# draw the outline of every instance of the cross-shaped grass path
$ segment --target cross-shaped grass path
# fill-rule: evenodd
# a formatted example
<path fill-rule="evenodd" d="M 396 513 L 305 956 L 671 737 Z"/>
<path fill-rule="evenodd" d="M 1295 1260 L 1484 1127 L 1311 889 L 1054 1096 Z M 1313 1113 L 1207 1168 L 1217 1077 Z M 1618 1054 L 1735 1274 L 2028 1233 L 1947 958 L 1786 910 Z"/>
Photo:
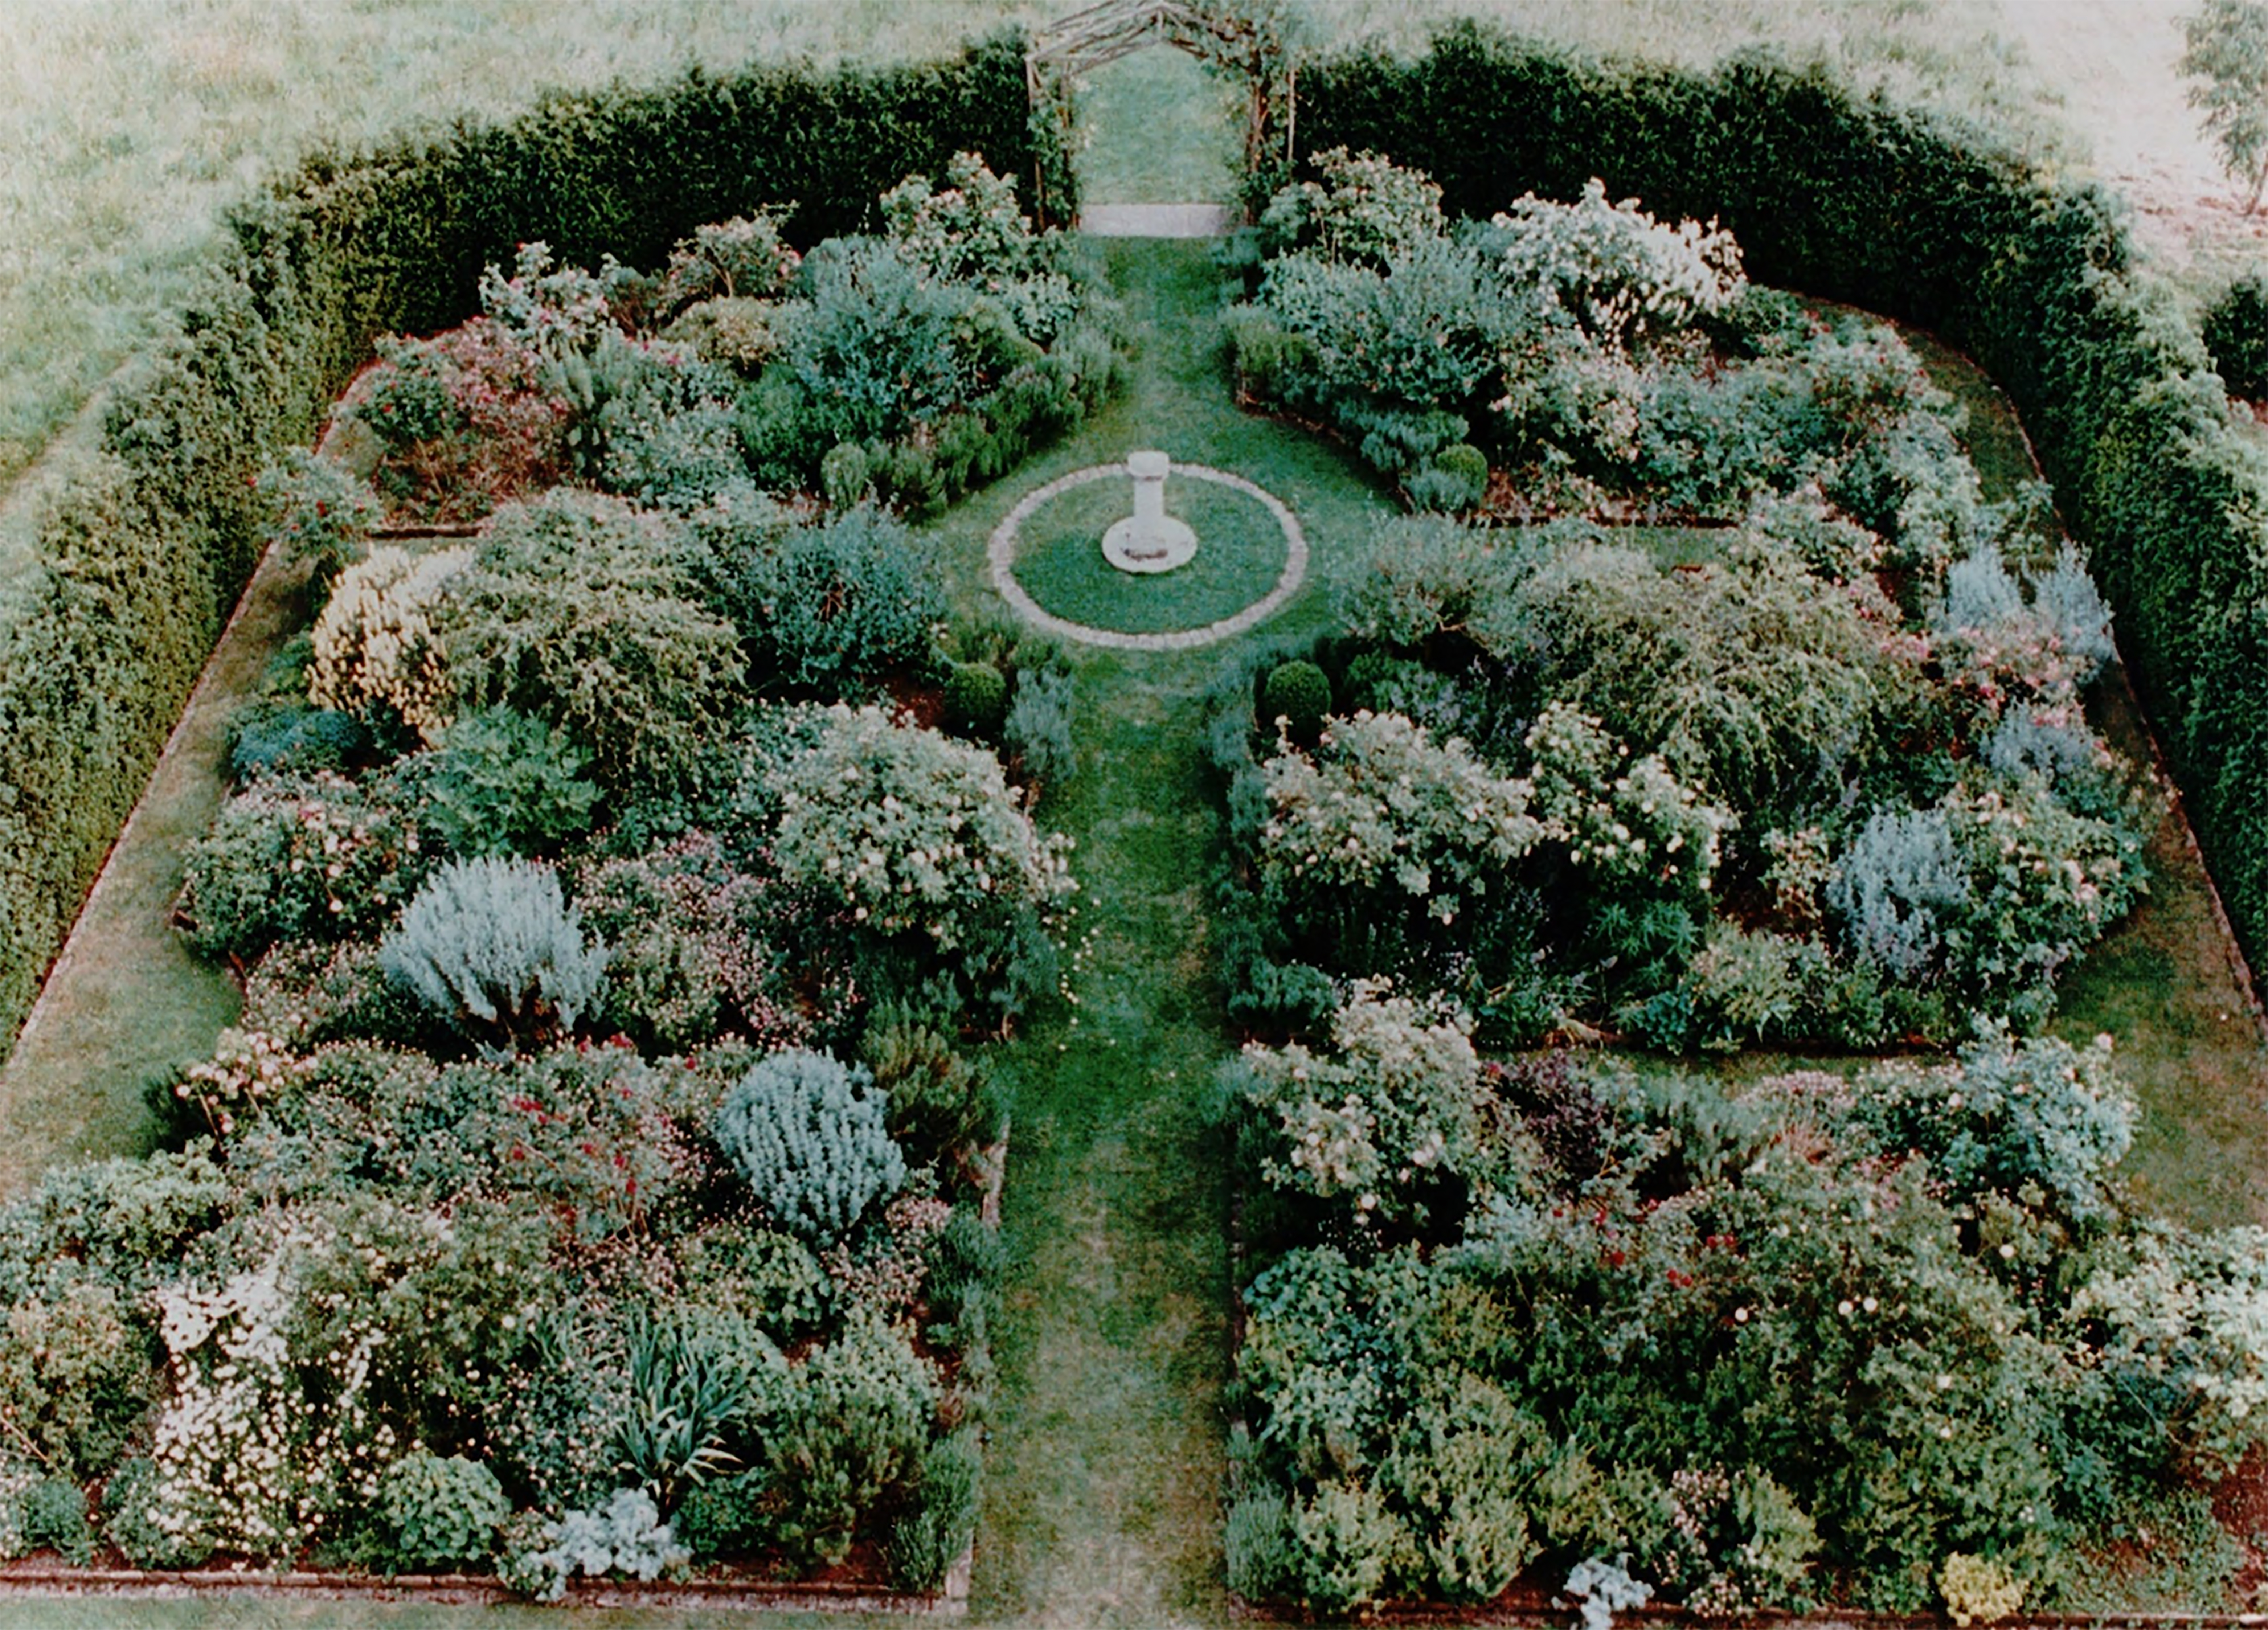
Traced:
<path fill-rule="evenodd" d="M 1101 246 L 1140 347 L 1126 394 L 1096 420 L 931 529 L 953 560 L 961 612 L 999 614 L 983 572 L 984 537 L 1018 497 L 1056 475 L 1152 446 L 1239 473 L 1270 489 L 1299 513 L 1315 551 L 1310 586 L 1282 613 L 1241 639 L 1204 651 L 1153 654 L 1075 650 L 1081 773 L 1041 805 L 1044 823 L 1071 834 L 1082 891 L 1067 970 L 1073 998 L 1000 1050 L 1014 1116 L 1003 1215 L 1012 1274 L 994 1336 L 998 1366 L 971 1613 L 974 1620 L 1034 1625 L 1168 1626 L 1225 1621 L 1219 1541 L 1229 1297 L 1225 1160 L 1204 1111 L 1216 1066 L 1233 1043 L 1224 1024 L 1211 934 L 1222 815 L 1204 751 L 1208 690 L 1262 646 L 1316 632 L 1329 605 L 1329 580 L 1388 504 L 1340 454 L 1298 431 L 1240 412 L 1232 400 L 1221 349 L 1221 281 L 1206 243 L 1120 240 Z M 1129 579 L 1128 594 L 1170 590 L 1166 583 Z"/>

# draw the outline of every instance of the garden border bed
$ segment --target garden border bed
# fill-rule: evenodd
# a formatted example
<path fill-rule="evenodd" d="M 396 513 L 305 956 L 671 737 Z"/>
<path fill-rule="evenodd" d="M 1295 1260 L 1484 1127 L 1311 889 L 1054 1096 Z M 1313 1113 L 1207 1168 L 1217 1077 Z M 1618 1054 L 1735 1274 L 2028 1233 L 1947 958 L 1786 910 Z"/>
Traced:
<path fill-rule="evenodd" d="M 1739 237 L 1757 280 L 1855 306 L 1937 333 L 1970 355 L 2016 405 L 2072 534 L 2088 548 L 2134 682 L 2190 808 L 2228 916 L 2250 956 L 2268 937 L 2268 712 L 2253 682 L 2268 653 L 2268 601 L 2255 557 L 2268 505 L 2268 459 L 2240 432 L 2211 359 L 2170 290 L 2138 267 L 2114 202 L 2097 188 L 2064 183 L 1971 125 L 1860 96 L 1825 72 L 1749 53 L 1709 71 L 1594 59 L 1468 20 L 1442 31 L 1423 57 L 1357 49 L 1302 66 L 1300 132 L 1308 150 L 1377 151 L 1432 175 L 1453 214 L 1486 216 L 1526 192 L 1572 199 L 1592 176 L 1660 214 L 1719 218 Z"/>
<path fill-rule="evenodd" d="M 964 150 L 984 151 L 1007 173 L 1046 173 L 1055 196 L 1075 199 L 1075 182 L 1051 119 L 1034 119 L 1022 70 L 1023 36 L 1012 30 L 973 44 L 956 58 L 883 67 L 757 66 L 726 76 L 696 70 L 655 86 L 554 95 L 512 122 L 412 132 L 372 152 L 316 152 L 234 214 L 208 282 L 180 315 L 180 335 L 121 372 L 95 449 L 64 469 L 45 499 L 38 524 L 39 574 L 0 638 L 0 1042 L 11 1041 L 136 800 L 253 566 L 257 471 L 285 447 L 303 444 L 380 334 L 445 328 L 472 310 L 478 273 L 525 241 L 543 239 L 569 260 L 656 262 L 693 226 L 774 198 L 800 199 L 796 230 L 815 238 L 857 228 L 882 190 Z"/>

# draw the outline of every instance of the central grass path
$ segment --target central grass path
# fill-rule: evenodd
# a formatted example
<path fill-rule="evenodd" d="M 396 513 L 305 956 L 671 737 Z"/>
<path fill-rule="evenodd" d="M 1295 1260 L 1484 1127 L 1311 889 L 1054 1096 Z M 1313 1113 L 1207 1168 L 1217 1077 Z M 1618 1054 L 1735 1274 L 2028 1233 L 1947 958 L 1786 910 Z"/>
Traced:
<path fill-rule="evenodd" d="M 1336 452 L 1297 431 L 1239 412 L 1221 365 L 1220 284 L 1205 243 L 1120 239 L 1107 246 L 1108 266 L 1144 345 L 1123 397 L 1071 439 L 944 519 L 932 532 L 951 559 L 960 612 L 1002 615 L 983 573 L 983 540 L 1019 496 L 1057 475 L 1151 446 L 1238 473 L 1270 489 L 1298 512 L 1315 552 L 1310 586 L 1278 616 L 1236 642 L 1186 653 L 1116 653 L 1075 647 L 1081 774 L 1042 801 L 1041 819 L 1074 837 L 1073 868 L 1082 885 L 1067 968 L 1071 999 L 1002 1051 L 1013 1113 L 1003 1215 L 1012 1275 L 995 1340 L 999 1367 L 971 1612 L 976 1620 L 1041 1626 L 1178 1626 L 1226 1622 L 1219 1541 L 1227 1314 L 1225 1162 L 1203 1112 L 1215 1067 L 1228 1047 L 1210 939 L 1221 815 L 1203 758 L 1207 690 L 1257 642 L 1316 630 L 1327 608 L 1329 577 L 1387 505 Z M 1168 583 L 1127 579 L 1124 594 L 1171 594 Z"/>

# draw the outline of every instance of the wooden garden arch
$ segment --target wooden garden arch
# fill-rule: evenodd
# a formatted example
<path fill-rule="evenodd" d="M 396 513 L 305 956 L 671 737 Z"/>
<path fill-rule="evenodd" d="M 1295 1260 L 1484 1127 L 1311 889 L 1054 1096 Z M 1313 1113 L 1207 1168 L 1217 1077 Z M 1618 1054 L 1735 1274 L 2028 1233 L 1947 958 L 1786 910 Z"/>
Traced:
<path fill-rule="evenodd" d="M 1296 123 L 1296 70 L 1281 24 L 1270 5 L 1196 4 L 1186 0 L 1103 0 L 1063 18 L 1034 33 L 1025 59 L 1027 89 L 1035 118 L 1051 106 L 1067 137 L 1071 110 L 1066 84 L 1081 74 L 1156 43 L 1172 46 L 1211 66 L 1244 76 L 1248 87 L 1244 173 L 1248 187 L 1266 171 L 1280 119 L 1285 169 L 1292 166 Z M 1043 174 L 1035 174 L 1035 201 L 1043 219 L 1047 212 Z"/>

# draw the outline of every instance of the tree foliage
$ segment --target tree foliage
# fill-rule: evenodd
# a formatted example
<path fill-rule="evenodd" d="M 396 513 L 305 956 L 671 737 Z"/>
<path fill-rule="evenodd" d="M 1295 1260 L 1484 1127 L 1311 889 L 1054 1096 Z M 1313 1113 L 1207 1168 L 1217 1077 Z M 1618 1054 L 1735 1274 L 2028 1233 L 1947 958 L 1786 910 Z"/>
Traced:
<path fill-rule="evenodd" d="M 2178 63 L 2181 72 L 2196 81 L 2188 92 L 2189 104 L 2204 114 L 2204 129 L 2215 144 L 2228 174 L 2247 187 L 2246 212 L 2255 211 L 2268 184 L 2268 6 L 2257 0 L 2205 0 L 2202 9 L 2180 19 L 2186 46 Z"/>

